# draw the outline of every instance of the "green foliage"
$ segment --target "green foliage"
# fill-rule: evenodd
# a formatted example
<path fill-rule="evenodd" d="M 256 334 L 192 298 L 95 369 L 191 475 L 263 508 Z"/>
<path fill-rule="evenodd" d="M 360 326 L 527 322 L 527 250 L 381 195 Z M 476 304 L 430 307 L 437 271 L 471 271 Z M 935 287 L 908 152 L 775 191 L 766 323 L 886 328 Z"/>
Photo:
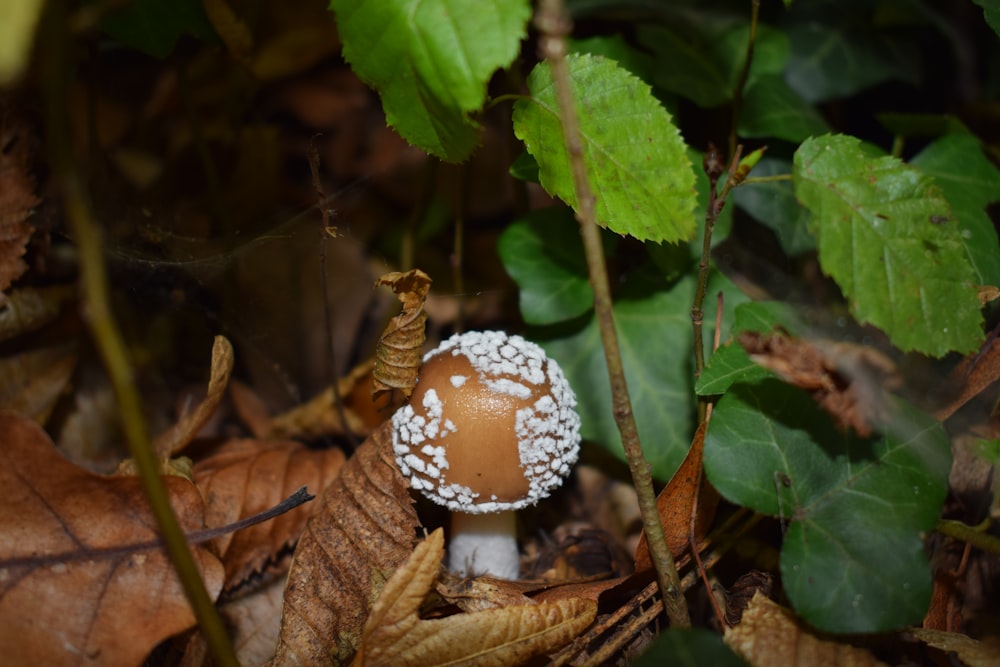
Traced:
<path fill-rule="evenodd" d="M 470 114 L 481 109 L 486 99 L 486 84 L 497 69 L 508 66 L 518 54 L 520 42 L 525 35 L 531 9 L 528 0 L 376 0 L 360 3 L 353 0 L 331 0 L 330 7 L 336 14 L 345 57 L 358 75 L 380 93 L 388 124 L 411 143 L 444 160 L 456 162 L 466 159 L 478 144 L 479 124 Z"/>
<path fill-rule="evenodd" d="M 584 161 L 597 202 L 596 211 L 598 223 L 617 233 L 630 235 L 641 240 L 673 242 L 690 238 L 695 228 L 694 209 L 695 205 L 694 174 L 682 140 L 668 113 L 651 94 L 649 86 L 614 62 L 598 56 L 570 54 L 568 61 L 584 144 Z M 539 164 L 541 185 L 551 193 L 575 208 L 576 198 L 568 153 L 565 146 L 549 66 L 543 62 L 534 69 L 528 79 L 531 98 L 515 103 L 513 120 L 515 132 Z"/>
<path fill-rule="evenodd" d="M 795 194 L 811 212 L 819 244 L 820 261 L 825 271 L 838 283 L 850 302 L 852 312 L 859 321 L 870 322 L 884 330 L 899 348 L 940 356 L 954 350 L 965 352 L 975 349 L 982 339 L 982 319 L 976 294 L 974 275 L 962 242 L 962 234 L 948 204 L 930 177 L 892 157 L 869 158 L 856 138 L 831 135 L 805 141 L 794 154 Z"/>
<path fill-rule="evenodd" d="M 634 667 L 659 667 L 663 665 L 669 665 L 673 667 L 696 667 L 704 665 L 711 665 L 715 667 L 745 667 L 746 663 L 728 648 L 718 634 L 702 628 L 670 628 L 660 634 L 647 651 L 637 659 L 628 663 Z"/>
<path fill-rule="evenodd" d="M 973 2 L 983 8 L 985 19 L 996 34 L 1000 35 L 1000 0 L 973 0 Z"/>
<path fill-rule="evenodd" d="M 782 581 L 795 610 L 807 621 L 825 630 L 837 632 L 880 632 L 920 621 L 926 609 L 931 594 L 931 576 L 919 532 L 933 528 L 947 491 L 951 444 L 940 423 L 901 401 L 890 402 L 891 415 L 878 439 L 866 440 L 840 433 L 807 394 L 773 379 L 750 385 L 735 385 L 717 404 L 705 441 L 705 471 L 710 481 L 726 499 L 788 521 L 781 559 Z"/>
<path fill-rule="evenodd" d="M 201 0 L 137 0 L 107 13 L 102 19 L 101 25 L 104 31 L 121 44 L 158 58 L 166 58 L 173 50 L 179 37 L 186 34 L 208 41 L 217 41 L 217 37 L 206 15 Z"/>
<path fill-rule="evenodd" d="M 761 223 L 774 231 L 783 250 L 790 256 L 799 255 L 816 249 L 816 239 L 808 229 L 809 212 L 797 202 L 791 181 L 774 181 L 755 184 L 751 187 L 739 187 L 733 193 L 732 202 Z M 765 157 L 754 170 L 753 177 L 763 177 L 791 173 L 791 165 L 789 161 Z"/>

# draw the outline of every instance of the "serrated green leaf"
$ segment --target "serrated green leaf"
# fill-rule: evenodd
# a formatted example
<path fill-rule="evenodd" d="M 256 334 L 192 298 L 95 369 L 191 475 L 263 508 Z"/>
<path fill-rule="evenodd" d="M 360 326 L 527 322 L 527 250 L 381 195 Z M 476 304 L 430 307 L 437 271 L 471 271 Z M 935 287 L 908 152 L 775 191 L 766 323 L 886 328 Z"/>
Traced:
<path fill-rule="evenodd" d="M 839 432 L 808 395 L 775 379 L 752 385 L 737 385 L 716 404 L 705 441 L 705 468 L 708 479 L 728 500 L 789 521 L 781 556 L 782 584 L 799 615 L 820 629 L 835 632 L 881 632 L 919 621 L 927 609 L 931 590 L 931 573 L 919 534 L 934 526 L 947 491 L 947 477 L 950 466 L 950 442 L 939 423 L 901 401 L 891 402 L 893 414 L 880 439 L 864 440 Z"/>
<path fill-rule="evenodd" d="M 749 183 L 735 188 L 732 192 L 732 200 L 735 205 L 748 213 L 756 220 L 774 231 L 783 250 L 791 257 L 816 249 L 816 238 L 808 229 L 809 212 L 796 201 L 792 181 L 788 180 L 762 183 Z M 755 178 L 792 173 L 792 166 L 789 161 L 764 157 L 754 170 L 751 176 Z"/>
<path fill-rule="evenodd" d="M 467 158 L 478 142 L 478 123 L 468 115 L 480 109 L 485 101 L 487 83 L 496 69 L 508 66 L 518 54 L 531 12 L 530 3 L 526 0 L 346 0 L 331 0 L 330 8 L 335 11 L 345 57 L 359 77 L 380 92 L 388 124 L 409 142 L 444 160 L 456 162 Z"/>
<path fill-rule="evenodd" d="M 950 204 L 960 230 L 959 237 L 973 266 L 978 284 L 1000 286 L 1000 245 L 995 227 L 986 212 L 986 206 L 1000 199 L 1000 171 L 983 155 L 978 139 L 966 133 L 944 136 L 927 147 L 911 161 L 912 165 L 933 176 Z"/>
<path fill-rule="evenodd" d="M 747 88 L 739 123 L 739 133 L 746 137 L 773 137 L 791 142 L 799 142 L 809 137 L 829 132 L 829 127 L 820 114 L 794 91 L 788 85 L 781 76 L 774 75 L 759 79 Z"/>
<path fill-rule="evenodd" d="M 805 141 L 794 154 L 794 179 L 796 196 L 813 213 L 821 265 L 844 291 L 856 320 L 879 326 L 899 348 L 940 356 L 952 351 L 969 352 L 977 348 L 982 338 L 982 319 L 976 294 L 975 276 L 962 244 L 961 233 L 946 202 L 930 177 L 892 157 L 869 158 L 856 138 L 838 135 L 829 135 Z"/>
<path fill-rule="evenodd" d="M 1000 0 L 973 0 L 973 2 L 983 8 L 984 17 L 986 21 L 996 34 L 1000 36 Z"/>
<path fill-rule="evenodd" d="M 596 201 L 596 215 L 599 224 L 619 234 L 627 234 L 642 240 L 675 242 L 689 238 L 695 229 L 694 210 L 695 204 L 694 173 L 681 138 L 668 113 L 651 94 L 649 86 L 613 62 L 598 56 L 570 54 L 567 58 L 583 142 L 584 161 Z M 539 163 L 541 183 L 546 190 L 576 208 L 576 198 L 568 154 L 564 141 L 549 65 L 544 62 L 535 67 L 528 79 L 531 98 L 514 104 L 513 120 L 515 132 Z"/>
<path fill-rule="evenodd" d="M 509 172 L 514 178 L 528 182 L 539 183 L 539 170 L 537 161 L 526 150 L 516 158 L 509 168 Z"/>
<path fill-rule="evenodd" d="M 551 324 L 579 316 L 593 307 L 593 291 L 590 284 L 578 224 L 569 210 L 562 207 L 556 207 L 533 212 L 525 219 L 515 221 L 503 233 L 498 242 L 498 251 L 507 271 L 519 286 L 519 300 L 521 313 L 526 323 L 533 325 Z"/>
<path fill-rule="evenodd" d="M 177 41 L 181 36 L 187 34 L 206 40 L 216 40 L 215 33 L 206 15 L 201 0 L 137 0 L 121 8 L 108 12 L 101 20 L 102 29 L 120 43 L 157 58 L 165 58 L 172 52 Z"/>
<path fill-rule="evenodd" d="M 790 15 L 795 21 L 785 30 L 791 42 L 791 54 L 785 74 L 786 81 L 807 102 L 816 103 L 840 97 L 846 97 L 878 83 L 892 79 L 915 83 L 919 81 L 921 61 L 919 47 L 915 40 L 879 29 L 872 16 L 878 3 L 865 2 L 845 3 L 838 1 L 800 3 Z"/>
<path fill-rule="evenodd" d="M 692 387 L 692 330 L 690 312 L 696 282 L 689 274 L 668 289 L 648 290 L 645 286 L 632 295 L 627 288 L 614 304 L 615 321 L 634 413 L 645 454 L 657 479 L 670 479 L 688 450 L 694 426 L 694 407 Z M 620 436 L 612 414 L 610 388 L 600 335 L 596 322 L 592 316 L 570 332 L 533 331 L 531 336 L 559 363 L 573 387 L 587 389 L 577 391 L 583 438 L 602 445 L 624 460 Z M 724 321 L 731 321 L 732 308 L 746 299 L 728 280 L 713 272 L 708 293 L 725 293 Z M 705 340 L 711 340 L 713 327 L 706 321 Z"/>

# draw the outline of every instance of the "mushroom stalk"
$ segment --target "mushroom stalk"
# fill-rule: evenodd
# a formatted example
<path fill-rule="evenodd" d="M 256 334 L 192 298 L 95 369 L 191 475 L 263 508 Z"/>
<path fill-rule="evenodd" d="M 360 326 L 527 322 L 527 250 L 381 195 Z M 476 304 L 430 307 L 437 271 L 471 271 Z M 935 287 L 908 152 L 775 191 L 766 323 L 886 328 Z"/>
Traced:
<path fill-rule="evenodd" d="M 490 514 L 472 514 L 453 512 L 451 520 L 451 536 L 448 553 L 450 571 L 470 577 L 484 575 L 511 580 L 517 579 L 519 575 L 519 554 L 516 538 L 516 518 L 514 510 Z"/>

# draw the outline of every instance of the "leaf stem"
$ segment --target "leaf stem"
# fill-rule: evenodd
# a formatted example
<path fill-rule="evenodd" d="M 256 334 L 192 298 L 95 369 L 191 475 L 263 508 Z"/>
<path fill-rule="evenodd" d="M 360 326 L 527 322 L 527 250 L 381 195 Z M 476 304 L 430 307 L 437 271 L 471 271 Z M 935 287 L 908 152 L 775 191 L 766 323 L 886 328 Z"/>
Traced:
<path fill-rule="evenodd" d="M 79 257 L 83 316 L 89 327 L 114 389 L 120 409 L 124 433 L 167 552 L 193 610 L 217 665 L 238 666 L 228 635 L 202 579 L 173 509 L 147 432 L 141 404 L 123 339 L 112 314 L 108 298 L 109 286 L 102 250 L 100 234 L 94 222 L 88 197 L 73 155 L 74 143 L 67 113 L 71 107 L 65 93 L 70 89 L 67 44 L 71 43 L 66 2 L 58 1 L 48 4 L 42 30 L 42 38 L 49 46 L 45 51 L 43 76 L 46 89 L 46 111 L 47 141 L 54 180 L 58 185 L 68 221 L 74 234 Z"/>
<path fill-rule="evenodd" d="M 570 80 L 569 68 L 565 58 L 567 50 L 566 39 L 571 30 L 571 21 L 562 0 L 541 0 L 535 21 L 540 34 L 540 51 L 550 64 L 563 132 L 572 170 L 577 203 L 576 214 L 579 222 L 590 279 L 594 292 L 594 305 L 601 336 L 610 379 L 614 418 L 620 433 L 632 477 L 637 491 L 643 524 L 667 615 L 673 627 L 690 627 L 690 617 L 675 563 L 667 544 L 657 508 L 650 467 L 642 451 L 624 373 L 613 315 L 611 294 L 600 235 L 595 216 L 595 199 L 590 186 L 584 161 L 582 140 Z"/>
<path fill-rule="evenodd" d="M 764 183 L 789 181 L 793 180 L 793 174 L 776 174 L 774 175 L 755 177 L 747 177 L 743 179 L 739 185 L 759 184 Z"/>
<path fill-rule="evenodd" d="M 984 551 L 1000 555 L 1000 538 L 985 532 L 990 523 L 989 519 L 980 526 L 970 526 L 960 521 L 948 520 L 940 520 L 935 527 L 936 531 L 944 535 L 967 543 Z"/>

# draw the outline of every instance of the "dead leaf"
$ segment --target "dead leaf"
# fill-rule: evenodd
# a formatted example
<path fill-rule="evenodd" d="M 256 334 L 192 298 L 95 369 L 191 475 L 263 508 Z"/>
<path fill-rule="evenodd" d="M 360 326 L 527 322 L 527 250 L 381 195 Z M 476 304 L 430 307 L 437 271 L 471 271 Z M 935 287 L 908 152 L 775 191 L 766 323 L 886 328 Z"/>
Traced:
<path fill-rule="evenodd" d="M 75 343 L 67 343 L 23 352 L 13 357 L 0 359 L 0 407 L 31 418 L 40 424 L 44 424 L 56 403 L 65 390 L 76 366 L 78 357 Z"/>
<path fill-rule="evenodd" d="M 925 644 L 949 653 L 955 653 L 966 667 L 994 667 L 1000 663 L 1000 641 L 993 637 L 983 641 L 979 641 L 962 634 L 922 628 L 911 628 L 907 631 Z"/>
<path fill-rule="evenodd" d="M 596 613 L 596 603 L 590 600 L 574 599 L 550 603 L 518 605 L 432 620 L 421 620 L 418 614 L 421 605 L 437 578 L 444 553 L 443 530 L 437 529 L 415 549 L 384 586 L 365 625 L 362 642 L 353 665 L 392 665 L 400 667 L 420 667 L 431 664 L 443 664 L 493 666 L 521 665 L 530 658 L 554 650 L 573 639 L 592 623 Z"/>
<path fill-rule="evenodd" d="M 297 547 L 289 573 L 281 624 L 281 635 L 272 665 L 348 663 L 356 651 L 369 610 L 386 580 L 411 553 L 420 524 L 410 496 L 408 483 L 395 464 L 390 422 L 386 422 L 363 443 L 323 493 L 319 507 L 314 509 Z"/>
<path fill-rule="evenodd" d="M 873 426 L 885 420 L 882 396 L 883 389 L 897 386 L 899 381 L 892 361 L 871 347 L 851 344 L 808 340 L 793 337 L 780 328 L 769 334 L 747 331 L 739 333 L 738 340 L 754 362 L 773 372 L 786 382 L 809 392 L 820 407 L 832 417 L 840 429 L 853 428 L 858 435 L 864 438 L 871 436 Z"/>
<path fill-rule="evenodd" d="M 0 450 L 0 486 L 4 510 L 0 515 L 0 653 L 7 664 L 68 665 L 138 665 L 159 641 L 193 625 L 195 621 L 170 562 L 159 547 L 136 549 L 133 545 L 156 543 L 157 529 L 137 478 L 98 476 L 77 467 L 58 455 L 47 435 L 34 422 L 10 413 L 0 413 L 0 431 L 5 446 Z M 164 481 L 183 530 L 190 531 L 204 528 L 202 498 L 193 484 L 180 478 L 167 476 Z M 217 596 L 223 581 L 223 567 L 208 550 L 199 546 L 191 548 L 210 595 Z"/>
<path fill-rule="evenodd" d="M 174 455 L 188 444 L 211 417 L 224 397 L 234 362 L 234 352 L 231 344 L 224 336 L 216 336 L 214 340 L 209 382 L 205 398 L 191 411 L 181 417 L 176 424 L 156 439 L 153 446 L 159 459 L 164 460 Z"/>
<path fill-rule="evenodd" d="M 1000 298 L 1000 287 L 989 285 L 983 285 L 978 287 L 977 296 L 981 305 L 984 306 Z"/>
<path fill-rule="evenodd" d="M 338 475 L 346 459 L 339 449 L 312 450 L 295 441 L 231 440 L 197 463 L 194 468 L 194 481 L 206 501 L 206 523 L 210 526 L 223 526 L 264 511 L 275 506 L 303 485 L 318 494 Z M 277 563 L 284 554 L 299 538 L 312 508 L 304 504 L 274 519 L 215 539 L 213 544 L 223 562 L 226 573 L 224 590 L 229 591 L 245 583 L 254 575 Z"/>
<path fill-rule="evenodd" d="M 754 667 L 770 667 L 777 664 L 786 667 L 873 667 L 886 665 L 866 650 L 818 638 L 788 610 L 778 605 L 758 592 L 754 596 L 743 615 L 740 623 L 727 629 L 724 636 L 725 643 Z"/>
<path fill-rule="evenodd" d="M 942 421 L 946 420 L 966 403 L 994 383 L 1000 378 L 1000 337 L 995 329 L 986 339 L 979 351 L 966 357 L 949 374 L 943 386 L 949 389 L 950 396 L 946 403 L 934 411 L 935 418 Z"/>
<path fill-rule="evenodd" d="M 703 538 L 714 515 L 720 497 L 704 478 L 702 471 L 702 454 L 707 422 L 703 422 L 697 430 L 690 448 L 681 465 L 670 481 L 657 498 L 657 509 L 664 528 L 668 546 L 675 558 L 683 554 L 689 547 L 691 540 L 691 521 L 696 512 L 694 541 Z M 648 543 L 643 531 L 635 555 L 635 570 L 639 572 L 653 568 Z"/>
<path fill-rule="evenodd" d="M 285 581 L 279 578 L 265 587 L 221 606 L 220 612 L 227 624 L 232 630 L 232 640 L 239 664 L 246 667 L 264 665 L 272 657 L 279 634 L 282 604 Z"/>
<path fill-rule="evenodd" d="M 28 268 L 22 257 L 34 230 L 27 220 L 33 208 L 41 202 L 35 195 L 35 182 L 29 172 L 30 154 L 29 133 L 23 121 L 7 105 L 0 106 L 0 292 L 5 292 L 16 279 Z"/>
<path fill-rule="evenodd" d="M 418 268 L 404 273 L 394 272 L 383 275 L 376 281 L 375 286 L 389 286 L 403 304 L 401 313 L 392 319 L 380 337 L 377 347 L 372 395 L 373 399 L 385 392 L 398 388 L 407 399 L 414 388 L 421 363 L 421 351 L 425 338 L 425 326 L 427 315 L 423 308 L 431 282 L 430 277 Z"/>
<path fill-rule="evenodd" d="M 64 304 L 76 297 L 76 285 L 38 288 L 32 287 L 23 287 L 10 291 L 0 310 L 0 340 L 6 340 L 22 334 L 36 330 L 56 318 Z"/>

